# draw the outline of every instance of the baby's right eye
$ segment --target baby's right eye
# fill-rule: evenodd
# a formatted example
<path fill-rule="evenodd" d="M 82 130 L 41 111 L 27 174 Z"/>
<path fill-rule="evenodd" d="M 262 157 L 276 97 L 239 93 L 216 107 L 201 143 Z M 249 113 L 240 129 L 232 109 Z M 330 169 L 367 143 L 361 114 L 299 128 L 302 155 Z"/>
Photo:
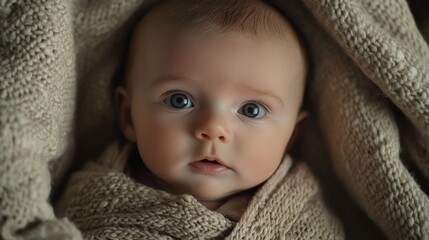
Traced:
<path fill-rule="evenodd" d="M 178 109 L 183 109 L 195 107 L 191 99 L 187 94 L 181 93 L 173 93 L 166 96 L 163 102 L 167 104 L 169 106 Z"/>

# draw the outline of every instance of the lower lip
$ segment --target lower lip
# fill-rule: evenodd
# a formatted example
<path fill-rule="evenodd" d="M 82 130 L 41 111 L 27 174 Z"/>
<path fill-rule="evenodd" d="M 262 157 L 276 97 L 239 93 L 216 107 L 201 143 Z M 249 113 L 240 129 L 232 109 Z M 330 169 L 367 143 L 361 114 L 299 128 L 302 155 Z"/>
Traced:
<path fill-rule="evenodd" d="M 198 161 L 190 164 L 191 167 L 199 172 L 204 174 L 215 175 L 219 174 L 229 169 L 229 168 L 225 166 L 215 162 Z"/>

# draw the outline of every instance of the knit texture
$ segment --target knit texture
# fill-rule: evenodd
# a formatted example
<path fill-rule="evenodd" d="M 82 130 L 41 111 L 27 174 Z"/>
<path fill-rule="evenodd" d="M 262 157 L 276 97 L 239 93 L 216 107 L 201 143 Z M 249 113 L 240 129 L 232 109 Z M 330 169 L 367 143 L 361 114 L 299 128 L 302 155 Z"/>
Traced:
<path fill-rule="evenodd" d="M 75 101 L 75 78 L 73 38 L 70 5 L 68 1 L 0 1 L 0 167 L 0 239 L 30 238 L 35 239 L 72 239 L 66 236 L 80 236 L 77 230 L 68 220 L 55 220 L 54 212 L 48 200 L 51 188 L 51 172 L 61 172 L 60 165 L 52 161 L 71 149 L 73 144 L 70 137 Z M 33 226 L 30 232 L 21 230 L 29 225 Z"/>
<path fill-rule="evenodd" d="M 358 239 L 367 230 L 355 231 L 356 226 L 376 226 L 388 239 L 429 239 L 429 85 L 429 48 L 418 30 L 405 0 L 274 0 L 275 4 L 294 21 L 308 43 L 312 67 L 311 89 L 312 121 L 299 146 L 304 150 L 302 158 L 310 164 L 317 175 L 343 186 L 350 201 L 335 201 L 337 195 L 329 196 L 345 224 L 346 237 Z M 52 184 L 57 193 L 67 170 L 71 169 L 71 163 L 79 165 L 83 160 L 95 157 L 117 136 L 111 99 L 111 83 L 113 74 L 121 59 L 120 55 L 127 43 L 125 37 L 130 31 L 130 20 L 144 0 L 67 1 L 53 0 L 28 1 L 20 0 L 0 0 L 0 236 L 5 239 L 77 239 L 81 237 L 74 226 L 66 220 L 56 219 L 49 198 Z M 349 217 L 349 203 L 362 210 L 362 217 L 354 224 Z M 428 39 L 429 20 L 418 23 Z M 329 191 L 332 184 L 326 184 L 326 191 L 337 194 L 343 192 L 340 188 Z M 337 182 L 329 180 L 335 173 Z"/>
<path fill-rule="evenodd" d="M 344 239 L 344 234 L 340 224 L 323 205 L 317 182 L 303 162 L 297 163 L 290 170 L 292 162 L 288 156 L 274 174 L 256 193 L 242 217 L 237 224 L 219 213 L 209 210 L 190 195 L 181 195 L 175 196 L 162 191 L 151 188 L 136 182 L 123 173 L 124 169 L 129 158 L 130 144 L 123 145 L 115 143 L 110 146 L 98 161 L 87 165 L 84 170 L 74 173 L 65 194 L 69 202 L 65 213 L 81 230 L 85 239 L 253 239 L 288 239 L 292 237 L 300 239 Z"/>
<path fill-rule="evenodd" d="M 325 33 L 302 21 L 302 28 L 308 35 L 316 39 L 327 39 L 326 33 L 334 39 L 321 42 L 313 46 L 314 76 L 312 96 L 322 132 L 330 153 L 336 171 L 351 194 L 372 220 L 376 222 L 390 239 L 429 239 L 429 200 L 427 194 L 420 188 L 420 184 L 426 184 L 429 179 L 428 171 L 429 157 L 429 85 L 428 70 L 429 51 L 428 46 L 419 33 L 405 1 L 386 1 L 305 1 L 306 6 L 313 14 Z M 416 167 L 412 171 L 420 171 L 425 178 L 422 183 L 418 183 L 402 160 L 410 160 Z M 289 14 L 299 18 L 298 11 L 290 11 Z M 343 51 L 338 50 L 338 45 L 342 47 Z M 293 8 L 284 7 L 288 10 Z"/>

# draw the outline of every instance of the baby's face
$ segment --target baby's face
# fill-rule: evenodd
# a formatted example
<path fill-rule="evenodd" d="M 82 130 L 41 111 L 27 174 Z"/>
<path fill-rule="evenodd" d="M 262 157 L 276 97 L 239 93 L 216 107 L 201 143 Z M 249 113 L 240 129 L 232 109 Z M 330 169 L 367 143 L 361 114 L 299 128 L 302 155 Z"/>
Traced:
<path fill-rule="evenodd" d="M 173 193 L 188 193 L 200 200 L 214 200 L 255 187 L 269 178 L 279 165 L 300 114 L 300 105 L 303 95 L 305 69 L 303 57 L 295 40 L 283 42 L 272 40 L 259 40 L 240 33 L 229 33 L 207 34 L 189 33 L 175 34 L 170 33 L 166 36 L 161 35 L 153 39 L 138 37 L 132 48 L 132 54 L 127 77 L 128 87 L 118 91 L 122 98 L 121 109 L 122 128 L 127 138 L 137 143 L 139 154 L 147 167 Z"/>

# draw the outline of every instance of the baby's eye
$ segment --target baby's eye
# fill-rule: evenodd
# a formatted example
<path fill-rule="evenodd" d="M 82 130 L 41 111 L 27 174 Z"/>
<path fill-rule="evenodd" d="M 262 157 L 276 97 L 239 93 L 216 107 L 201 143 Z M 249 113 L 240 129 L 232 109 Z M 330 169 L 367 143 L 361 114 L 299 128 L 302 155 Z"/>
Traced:
<path fill-rule="evenodd" d="M 166 95 L 168 96 L 164 99 L 164 103 L 174 108 L 181 109 L 189 108 L 194 107 L 194 105 L 190 97 L 183 93 L 173 93 L 173 94 Z"/>
<path fill-rule="evenodd" d="M 249 118 L 255 118 L 255 119 L 263 117 L 266 115 L 266 107 L 261 104 L 254 102 L 250 102 L 245 104 L 237 111 L 241 114 Z"/>

